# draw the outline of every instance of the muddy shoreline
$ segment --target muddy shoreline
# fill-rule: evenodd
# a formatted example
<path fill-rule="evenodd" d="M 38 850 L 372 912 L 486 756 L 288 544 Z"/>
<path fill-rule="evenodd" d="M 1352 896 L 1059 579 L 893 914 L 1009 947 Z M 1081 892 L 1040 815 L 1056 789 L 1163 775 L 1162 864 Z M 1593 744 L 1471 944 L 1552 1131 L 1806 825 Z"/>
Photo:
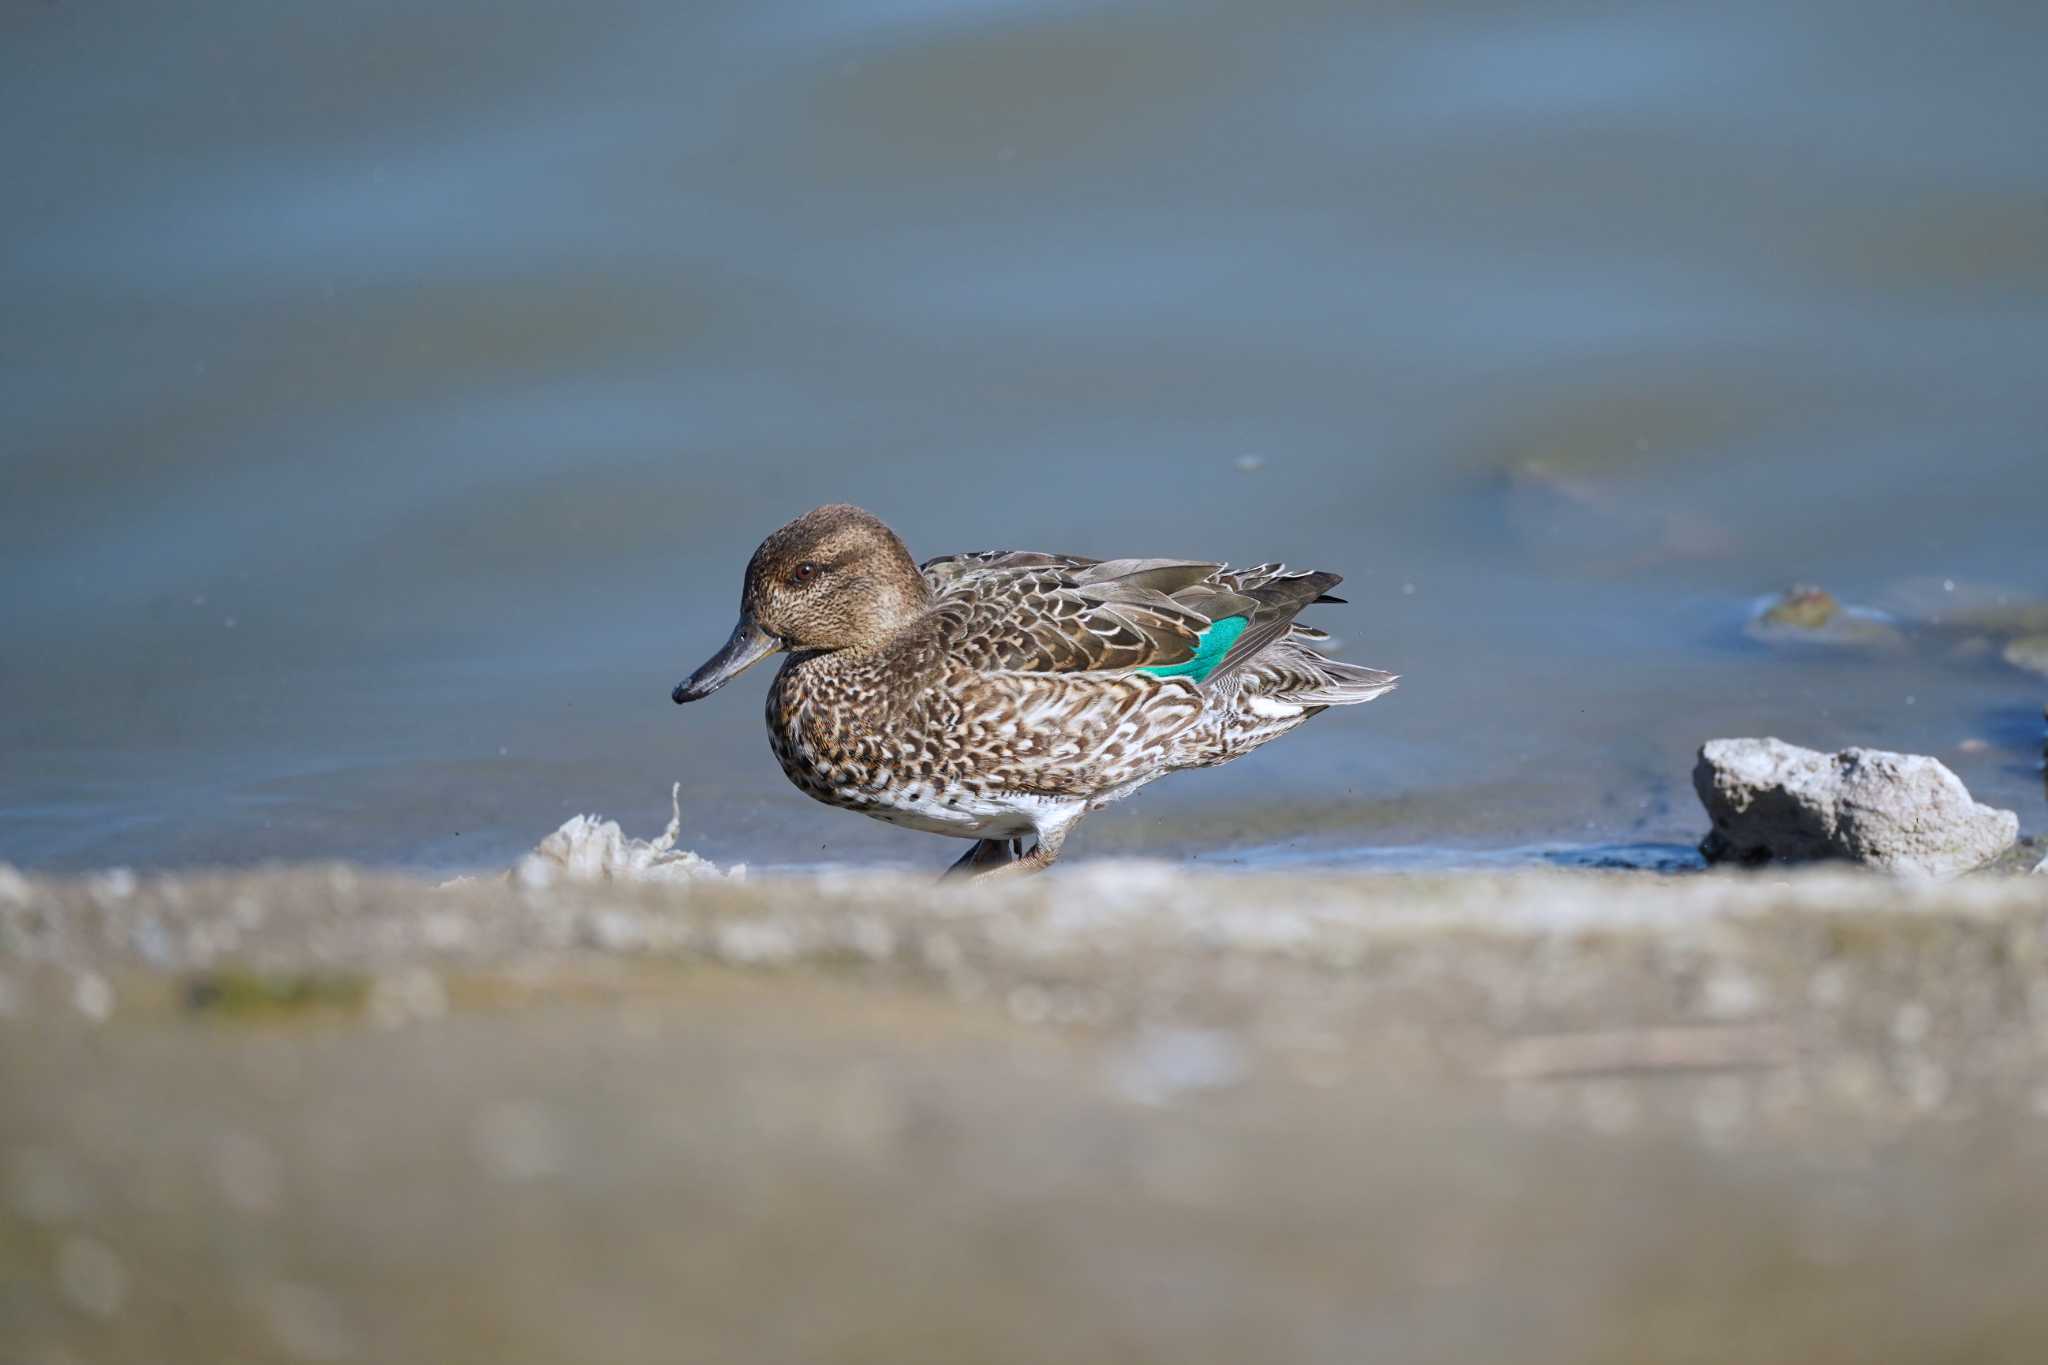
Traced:
<path fill-rule="evenodd" d="M 332 867 L 170 878 L 0 879 L 0 1135 L 5 1313 L 24 1359 L 1193 1360 L 1524 1360 L 1930 1359 L 1968 1340 L 1984 1359 L 2033 1358 L 2048 1344 L 2042 1216 L 2048 1215 L 2048 876 L 1917 884 L 1844 874 L 1205 875 L 1156 864 L 1099 864 L 1014 886 L 962 890 L 877 875 L 634 885 L 429 884 Z"/>

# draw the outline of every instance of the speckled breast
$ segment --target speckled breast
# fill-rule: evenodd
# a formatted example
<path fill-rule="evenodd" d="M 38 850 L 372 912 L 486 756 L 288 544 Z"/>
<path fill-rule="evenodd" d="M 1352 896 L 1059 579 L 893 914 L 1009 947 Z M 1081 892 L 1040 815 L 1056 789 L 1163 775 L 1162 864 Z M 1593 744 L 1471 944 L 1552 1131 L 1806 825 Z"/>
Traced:
<path fill-rule="evenodd" d="M 853 808 L 866 808 L 909 786 L 945 783 L 947 763 L 929 696 L 899 700 L 896 706 L 882 706 L 869 680 L 831 668 L 827 660 L 794 661 L 780 672 L 768 696 L 767 721 L 776 758 L 792 782 L 817 800 Z"/>
<path fill-rule="evenodd" d="M 785 666 L 769 693 L 766 719 L 776 758 L 793 784 L 815 800 L 907 827 L 965 836 L 1030 827 L 1018 798 L 1002 791 L 998 773 L 976 769 L 973 755 L 963 743 L 960 707 L 954 692 L 937 680 L 890 702 L 877 696 L 870 680 L 807 661 Z"/>

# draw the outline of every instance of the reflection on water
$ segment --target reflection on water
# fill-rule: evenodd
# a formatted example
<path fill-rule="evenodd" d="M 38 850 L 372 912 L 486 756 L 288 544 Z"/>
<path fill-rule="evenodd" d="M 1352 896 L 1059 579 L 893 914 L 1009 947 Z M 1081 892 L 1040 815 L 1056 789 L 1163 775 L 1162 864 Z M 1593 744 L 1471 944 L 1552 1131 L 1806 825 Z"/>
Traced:
<path fill-rule="evenodd" d="M 1692 747 L 1723 732 L 1931 751 L 2039 828 L 2038 735 L 1983 719 L 2038 708 L 2042 681 L 1951 632 L 1884 656 L 1773 651 L 1738 638 L 1747 602 L 1798 581 L 1873 603 L 1902 579 L 2048 594 L 2038 518 L 2048 487 L 2048 249 L 2041 10 L 1856 4 L 1685 6 L 1269 6 L 438 4 L 15 7 L 0 24 L 7 441 L 0 856 L 45 865 L 327 856 L 446 865 L 498 861 L 579 808 L 658 828 L 669 781 L 684 780 L 686 838 L 725 862 L 945 861 L 935 842 L 810 807 L 781 781 L 758 731 L 753 680 L 686 714 L 665 693 L 721 636 L 753 541 L 805 505 L 848 497 L 885 515 L 921 554 L 989 545 L 1295 561 L 1343 571 L 1352 605 L 1323 614 L 1352 657 L 1405 673 L 1402 692 L 1229 769 L 1165 784 L 1090 826 L 1102 848 L 1193 853 L 1280 801 L 1331 846 L 1659 843 L 1697 832 L 1687 786 Z"/>

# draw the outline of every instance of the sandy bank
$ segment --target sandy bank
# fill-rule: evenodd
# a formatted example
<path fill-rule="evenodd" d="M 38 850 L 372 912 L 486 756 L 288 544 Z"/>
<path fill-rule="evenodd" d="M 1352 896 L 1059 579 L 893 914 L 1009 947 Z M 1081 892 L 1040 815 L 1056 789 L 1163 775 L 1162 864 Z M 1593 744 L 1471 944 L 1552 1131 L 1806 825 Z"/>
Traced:
<path fill-rule="evenodd" d="M 1985 1358 L 2037 1358 L 2048 1345 L 2048 1181 L 2048 877 L 1915 885 L 1854 876 L 1216 876 L 1102 863 L 1033 882 L 965 890 L 886 878 L 436 887 L 335 869 L 54 883 L 0 876 L 0 1138 L 5 1310 L 33 1359 L 1412 1360 L 1929 1359 L 1967 1338 Z"/>

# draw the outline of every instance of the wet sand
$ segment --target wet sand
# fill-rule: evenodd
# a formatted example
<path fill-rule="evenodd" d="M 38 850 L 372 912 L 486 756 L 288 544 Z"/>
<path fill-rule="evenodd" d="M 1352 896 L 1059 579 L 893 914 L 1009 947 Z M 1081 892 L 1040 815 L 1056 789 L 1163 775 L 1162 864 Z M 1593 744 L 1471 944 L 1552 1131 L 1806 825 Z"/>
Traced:
<path fill-rule="evenodd" d="M 478 882 L 446 888 L 328 868 L 169 878 L 0 879 L 0 1310 L 11 1360 L 1417 1361 L 2035 1360 L 2048 1350 L 2048 1180 L 2048 877 L 1977 878 L 1935 887 L 1840 875 L 1228 876 L 1107 862 L 1012 886 L 962 890 L 875 875 L 639 886 Z"/>

